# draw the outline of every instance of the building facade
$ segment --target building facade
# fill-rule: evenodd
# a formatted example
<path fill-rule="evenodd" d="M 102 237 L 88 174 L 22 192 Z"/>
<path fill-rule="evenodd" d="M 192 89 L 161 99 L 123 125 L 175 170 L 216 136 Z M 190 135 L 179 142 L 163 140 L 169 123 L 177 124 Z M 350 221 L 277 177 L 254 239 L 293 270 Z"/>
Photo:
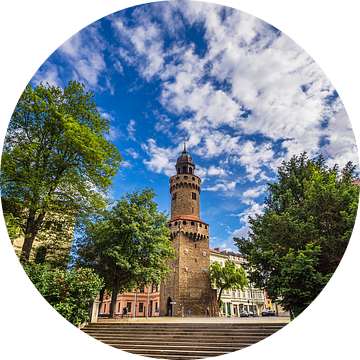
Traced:
<path fill-rule="evenodd" d="M 255 315 L 260 315 L 262 310 L 266 310 L 266 298 L 265 291 L 252 287 L 244 288 L 244 291 L 238 290 L 227 290 L 222 292 L 221 300 L 224 302 L 224 306 L 220 308 L 220 315 L 224 316 L 239 316 L 242 310 L 254 312 Z M 225 250 L 222 251 L 218 248 L 214 249 L 210 249 L 210 262 L 219 262 L 223 268 L 227 260 L 234 261 L 239 269 L 244 262 L 244 260 L 239 253 L 230 252 Z"/>
<path fill-rule="evenodd" d="M 126 292 L 122 294 L 118 294 L 115 309 L 115 314 L 123 314 L 127 313 L 128 317 L 152 317 L 159 316 L 160 292 L 160 286 L 151 285 L 148 287 L 146 286 L 141 288 L 136 292 Z M 100 316 L 103 314 L 110 314 L 111 295 L 105 295 L 99 312 Z"/>
<path fill-rule="evenodd" d="M 177 256 L 175 260 L 168 262 L 172 269 L 172 273 L 160 287 L 160 316 L 204 316 L 208 308 L 212 315 L 216 307 L 216 293 L 211 289 L 209 280 L 210 262 L 209 239 L 209 225 L 200 219 L 200 205 L 201 179 L 195 175 L 195 165 L 192 158 L 187 151 L 184 142 L 184 150 L 177 160 L 175 167 L 175 175 L 169 179 L 171 202 L 171 220 L 166 224 L 171 233 L 171 239 L 173 247 Z"/>

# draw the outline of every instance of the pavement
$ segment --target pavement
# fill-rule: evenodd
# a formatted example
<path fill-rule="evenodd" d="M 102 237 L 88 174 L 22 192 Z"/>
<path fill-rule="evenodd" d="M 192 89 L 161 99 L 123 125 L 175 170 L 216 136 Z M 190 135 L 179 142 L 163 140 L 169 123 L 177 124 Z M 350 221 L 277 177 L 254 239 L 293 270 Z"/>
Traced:
<path fill-rule="evenodd" d="M 98 322 L 119 323 L 127 323 L 131 322 L 138 323 L 265 323 L 290 323 L 290 318 L 285 316 L 263 317 L 198 317 L 193 317 L 187 316 L 185 317 L 150 317 L 147 319 L 144 317 L 131 318 L 103 319 L 105 318 L 98 319 Z"/>

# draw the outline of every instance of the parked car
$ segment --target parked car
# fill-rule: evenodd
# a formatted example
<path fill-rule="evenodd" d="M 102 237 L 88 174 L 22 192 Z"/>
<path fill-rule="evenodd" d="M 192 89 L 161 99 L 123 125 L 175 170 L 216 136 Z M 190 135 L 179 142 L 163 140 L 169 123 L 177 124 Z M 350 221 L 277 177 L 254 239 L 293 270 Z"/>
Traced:
<path fill-rule="evenodd" d="M 275 312 L 270 310 L 264 310 L 261 315 L 264 316 L 275 316 Z"/>
<path fill-rule="evenodd" d="M 240 316 L 241 317 L 247 317 L 250 315 L 246 312 L 248 311 L 241 311 Z"/>
<path fill-rule="evenodd" d="M 253 316 L 253 312 L 249 311 L 248 314 L 248 316 Z"/>

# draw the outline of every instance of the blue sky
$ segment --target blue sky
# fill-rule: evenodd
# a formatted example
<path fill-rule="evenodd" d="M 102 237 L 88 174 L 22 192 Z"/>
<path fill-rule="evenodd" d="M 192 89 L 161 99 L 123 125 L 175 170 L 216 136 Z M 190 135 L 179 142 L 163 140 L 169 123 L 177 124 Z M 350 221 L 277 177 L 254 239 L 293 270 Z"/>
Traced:
<path fill-rule="evenodd" d="M 156 3 L 134 7 L 110 15 L 88 26 L 68 40 L 47 59 L 30 81 L 34 86 L 43 81 L 64 87 L 71 78 L 83 82 L 87 88 L 95 93 L 100 113 L 111 121 L 110 140 L 116 144 L 125 161 L 115 179 L 111 195 L 115 200 L 137 188 L 152 187 L 158 195 L 156 199 L 161 210 L 170 210 L 169 177 L 175 174 L 175 161 L 183 149 L 184 133 L 188 138 L 187 147 L 196 165 L 195 174 L 202 178 L 202 192 L 200 197 L 201 219 L 210 224 L 210 246 L 236 250 L 232 238 L 236 236 L 246 236 L 248 230 L 247 216 L 261 213 L 268 182 L 276 181 L 276 170 L 282 161 L 307 150 L 309 157 L 324 154 L 330 166 L 337 163 L 342 167 L 349 159 L 358 165 L 358 156 L 353 131 L 344 107 L 332 84 L 312 58 L 287 36 L 265 22 L 238 10 L 206 3 L 181 1 Z"/>

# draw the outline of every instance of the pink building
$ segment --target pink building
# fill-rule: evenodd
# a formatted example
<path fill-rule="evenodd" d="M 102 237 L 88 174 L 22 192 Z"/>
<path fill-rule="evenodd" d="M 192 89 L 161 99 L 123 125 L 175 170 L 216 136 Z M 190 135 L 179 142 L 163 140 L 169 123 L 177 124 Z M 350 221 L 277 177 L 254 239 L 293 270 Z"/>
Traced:
<path fill-rule="evenodd" d="M 149 286 L 137 291 L 136 298 L 137 300 L 135 305 L 135 292 L 126 292 L 122 294 L 118 294 L 117 299 L 115 311 L 116 314 L 123 314 L 126 307 L 128 314 L 134 315 L 134 311 L 136 308 L 136 317 L 150 317 L 159 316 L 160 296 L 160 286 L 155 286 L 151 285 Z M 110 310 L 111 296 L 109 295 L 104 295 L 103 303 L 100 310 L 100 314 L 109 314 Z M 150 291 L 148 295 L 148 288 Z"/>

